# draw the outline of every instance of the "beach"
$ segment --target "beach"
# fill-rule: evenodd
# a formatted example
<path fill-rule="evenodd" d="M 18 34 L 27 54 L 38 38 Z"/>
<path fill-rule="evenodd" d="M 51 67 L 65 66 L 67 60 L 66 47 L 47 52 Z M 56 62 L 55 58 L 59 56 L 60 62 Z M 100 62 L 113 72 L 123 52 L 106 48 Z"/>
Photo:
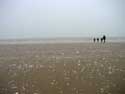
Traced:
<path fill-rule="evenodd" d="M 44 44 L 39 43 L 33 44 L 32 43 L 32 42 L 28 44 L 26 43 L 17 44 L 19 43 L 10 44 L 4 43 L 6 44 L 0 44 L 0 94 L 125 94 L 125 88 L 124 90 L 125 84 L 125 43 L 120 42 L 116 43 L 112 42 L 108 43 L 79 43 L 77 42 L 73 43 L 67 42 L 69 43 L 42 43 Z"/>

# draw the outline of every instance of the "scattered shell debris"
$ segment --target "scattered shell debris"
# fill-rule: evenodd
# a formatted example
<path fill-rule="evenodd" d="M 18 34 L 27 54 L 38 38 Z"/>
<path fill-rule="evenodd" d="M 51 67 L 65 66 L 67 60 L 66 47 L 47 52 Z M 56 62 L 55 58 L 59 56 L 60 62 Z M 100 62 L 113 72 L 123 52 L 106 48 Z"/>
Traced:
<path fill-rule="evenodd" d="M 77 49 L 78 46 L 73 45 L 75 44 L 65 45 L 58 45 L 57 47 L 53 47 L 52 45 L 47 46 L 47 43 L 46 45 L 38 46 L 33 46 L 35 45 L 29 46 L 25 45 L 21 46 L 17 45 L 13 45 L 9 46 L 9 48 L 6 46 L 1 46 L 0 44 L 0 94 L 125 94 L 125 90 L 122 88 L 125 87 L 125 53 L 125 49 L 120 49 L 120 51 L 117 47 L 121 47 L 120 45 L 114 46 L 117 44 L 113 44 L 106 46 L 112 48 L 106 48 L 102 45 L 98 47 L 94 47 L 93 45 L 89 44 L 84 45 L 80 44 L 79 47 L 82 47 Z M 111 49 L 117 49 L 115 53 L 112 53 Z M 15 53 L 15 48 L 18 49 Z M 10 49 L 12 50 L 7 50 Z"/>

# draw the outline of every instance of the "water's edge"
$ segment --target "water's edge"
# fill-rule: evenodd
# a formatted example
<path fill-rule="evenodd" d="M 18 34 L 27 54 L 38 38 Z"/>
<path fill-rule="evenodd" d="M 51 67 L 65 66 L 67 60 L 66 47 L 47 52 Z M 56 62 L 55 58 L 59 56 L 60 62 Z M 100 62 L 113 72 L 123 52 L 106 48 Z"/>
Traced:
<path fill-rule="evenodd" d="M 92 43 L 93 41 L 93 39 L 91 38 L 47 38 L 45 39 L 0 39 L 0 44 L 36 44 L 51 43 Z M 113 42 L 113 43 L 116 42 L 116 43 L 119 42 L 125 43 L 125 38 L 108 38 L 107 41 L 108 43 Z"/>

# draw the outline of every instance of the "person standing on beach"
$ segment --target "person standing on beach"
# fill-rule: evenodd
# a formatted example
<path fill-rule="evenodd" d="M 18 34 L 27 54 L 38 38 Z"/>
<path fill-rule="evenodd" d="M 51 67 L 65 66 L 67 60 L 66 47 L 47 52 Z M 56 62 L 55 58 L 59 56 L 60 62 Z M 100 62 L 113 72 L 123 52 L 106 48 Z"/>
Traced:
<path fill-rule="evenodd" d="M 96 39 L 97 38 L 93 38 L 94 44 L 96 40 Z"/>
<path fill-rule="evenodd" d="M 107 36 L 103 35 L 103 40 L 105 44 L 106 41 L 106 37 Z"/>
<path fill-rule="evenodd" d="M 99 42 L 99 38 L 97 38 L 97 42 Z"/>
<path fill-rule="evenodd" d="M 102 44 L 103 41 L 103 38 L 100 38 Z"/>

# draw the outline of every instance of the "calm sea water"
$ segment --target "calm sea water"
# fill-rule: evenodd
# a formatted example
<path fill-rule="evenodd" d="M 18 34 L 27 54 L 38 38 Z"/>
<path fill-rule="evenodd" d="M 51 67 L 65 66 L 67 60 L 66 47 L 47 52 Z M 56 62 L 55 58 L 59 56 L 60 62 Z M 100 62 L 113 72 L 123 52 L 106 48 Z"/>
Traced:
<path fill-rule="evenodd" d="M 40 44 L 47 43 L 93 43 L 93 39 L 91 38 L 53 38 L 49 39 L 9 39 L 11 40 L 7 39 L 2 39 L 0 40 L 0 44 L 38 44 L 42 43 Z M 108 43 L 113 42 L 120 42 L 125 43 L 125 38 L 121 37 L 123 38 L 117 38 L 119 37 L 115 38 L 109 38 L 106 40 Z"/>

